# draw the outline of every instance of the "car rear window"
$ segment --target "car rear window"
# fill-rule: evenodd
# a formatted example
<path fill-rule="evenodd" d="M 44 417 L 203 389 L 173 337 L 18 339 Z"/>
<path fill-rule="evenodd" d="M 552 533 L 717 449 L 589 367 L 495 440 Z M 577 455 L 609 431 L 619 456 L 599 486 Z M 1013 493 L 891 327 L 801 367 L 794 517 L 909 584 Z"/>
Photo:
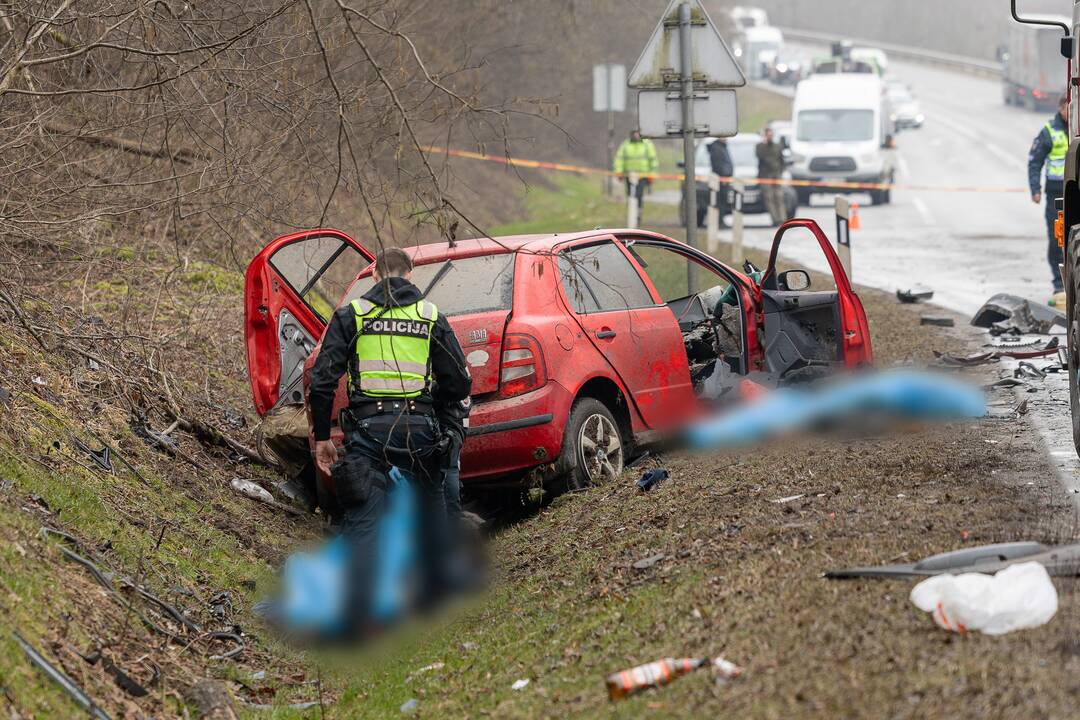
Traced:
<path fill-rule="evenodd" d="M 511 309 L 513 293 L 514 253 L 501 253 L 417 265 L 412 272 L 412 283 L 424 293 L 426 299 L 435 304 L 441 314 L 449 317 L 453 316 Z M 346 303 L 360 297 L 372 287 L 372 281 L 369 275 L 359 279 L 346 297 Z"/>

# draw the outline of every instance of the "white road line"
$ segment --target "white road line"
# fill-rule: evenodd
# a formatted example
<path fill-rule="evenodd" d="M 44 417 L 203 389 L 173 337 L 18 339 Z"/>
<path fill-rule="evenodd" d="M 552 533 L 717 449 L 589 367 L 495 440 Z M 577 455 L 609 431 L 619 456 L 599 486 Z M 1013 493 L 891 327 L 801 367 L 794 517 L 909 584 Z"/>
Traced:
<path fill-rule="evenodd" d="M 900 177 L 907 179 L 910 175 L 910 171 L 909 166 L 905 158 L 902 154 L 897 154 L 897 164 L 900 171 Z"/>
<path fill-rule="evenodd" d="M 921 198 L 916 196 L 912 198 L 912 202 L 917 212 L 925 224 L 929 226 L 935 226 L 936 224 L 934 217 L 926 204 Z"/>
<path fill-rule="evenodd" d="M 941 123 L 955 132 L 967 138 L 1006 164 L 1011 166 L 1024 165 L 1024 153 L 1017 154 L 1007 151 L 995 144 L 987 141 L 983 136 L 960 123 L 947 118 L 943 115 L 935 112 L 934 117 L 935 121 Z"/>

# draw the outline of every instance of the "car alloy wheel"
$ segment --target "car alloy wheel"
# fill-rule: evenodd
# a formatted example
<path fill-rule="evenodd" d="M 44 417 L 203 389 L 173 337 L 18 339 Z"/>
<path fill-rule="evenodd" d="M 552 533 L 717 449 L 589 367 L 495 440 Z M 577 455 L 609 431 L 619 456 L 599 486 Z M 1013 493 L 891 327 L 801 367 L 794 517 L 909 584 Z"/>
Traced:
<path fill-rule="evenodd" d="M 609 417 L 598 412 L 588 416 L 580 428 L 577 443 L 579 456 L 577 460 L 592 484 L 605 479 L 613 480 L 622 472 L 624 459 L 622 439 L 618 429 Z"/>

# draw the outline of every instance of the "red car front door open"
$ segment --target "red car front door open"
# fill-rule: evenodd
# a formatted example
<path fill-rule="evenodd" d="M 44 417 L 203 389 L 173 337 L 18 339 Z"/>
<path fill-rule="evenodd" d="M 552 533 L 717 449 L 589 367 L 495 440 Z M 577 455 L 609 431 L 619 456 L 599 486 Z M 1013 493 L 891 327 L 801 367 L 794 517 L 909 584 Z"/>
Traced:
<path fill-rule="evenodd" d="M 374 260 L 374 254 L 346 234 L 333 229 L 319 229 L 285 235 L 268 244 L 248 265 L 245 280 L 245 332 L 248 367 L 256 410 L 262 416 L 284 396 L 290 402 L 303 403 L 302 380 L 304 362 L 317 345 L 333 312 L 358 273 Z"/>
<path fill-rule="evenodd" d="M 812 365 L 841 365 L 855 367 L 871 363 L 873 358 L 869 329 L 864 310 L 836 253 L 822 230 L 813 220 L 797 219 L 784 223 L 775 234 L 768 265 L 761 279 L 761 308 L 764 318 L 766 365 L 779 376 L 789 371 Z M 782 242 L 787 234 L 808 231 L 825 257 L 835 283 L 835 289 L 810 290 L 809 275 L 801 270 L 780 273 L 777 266 Z"/>
<path fill-rule="evenodd" d="M 591 240 L 559 252 L 559 267 L 564 297 L 574 317 L 626 387 L 645 424 L 654 429 L 673 426 L 685 415 L 687 397 L 694 397 L 678 323 L 669 307 L 657 303 L 622 248 L 611 239 Z"/>

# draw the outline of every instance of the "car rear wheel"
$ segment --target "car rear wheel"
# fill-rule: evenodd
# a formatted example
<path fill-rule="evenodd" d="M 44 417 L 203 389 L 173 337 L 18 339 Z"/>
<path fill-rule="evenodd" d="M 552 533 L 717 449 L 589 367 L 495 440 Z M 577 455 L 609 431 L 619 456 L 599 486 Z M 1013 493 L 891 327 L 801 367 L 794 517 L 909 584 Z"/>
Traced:
<path fill-rule="evenodd" d="M 580 490 L 604 481 L 614 480 L 622 471 L 625 458 L 625 443 L 617 421 L 607 407 L 596 398 L 584 397 L 576 401 L 571 411 L 564 438 L 562 457 L 566 470 L 568 489 Z"/>

